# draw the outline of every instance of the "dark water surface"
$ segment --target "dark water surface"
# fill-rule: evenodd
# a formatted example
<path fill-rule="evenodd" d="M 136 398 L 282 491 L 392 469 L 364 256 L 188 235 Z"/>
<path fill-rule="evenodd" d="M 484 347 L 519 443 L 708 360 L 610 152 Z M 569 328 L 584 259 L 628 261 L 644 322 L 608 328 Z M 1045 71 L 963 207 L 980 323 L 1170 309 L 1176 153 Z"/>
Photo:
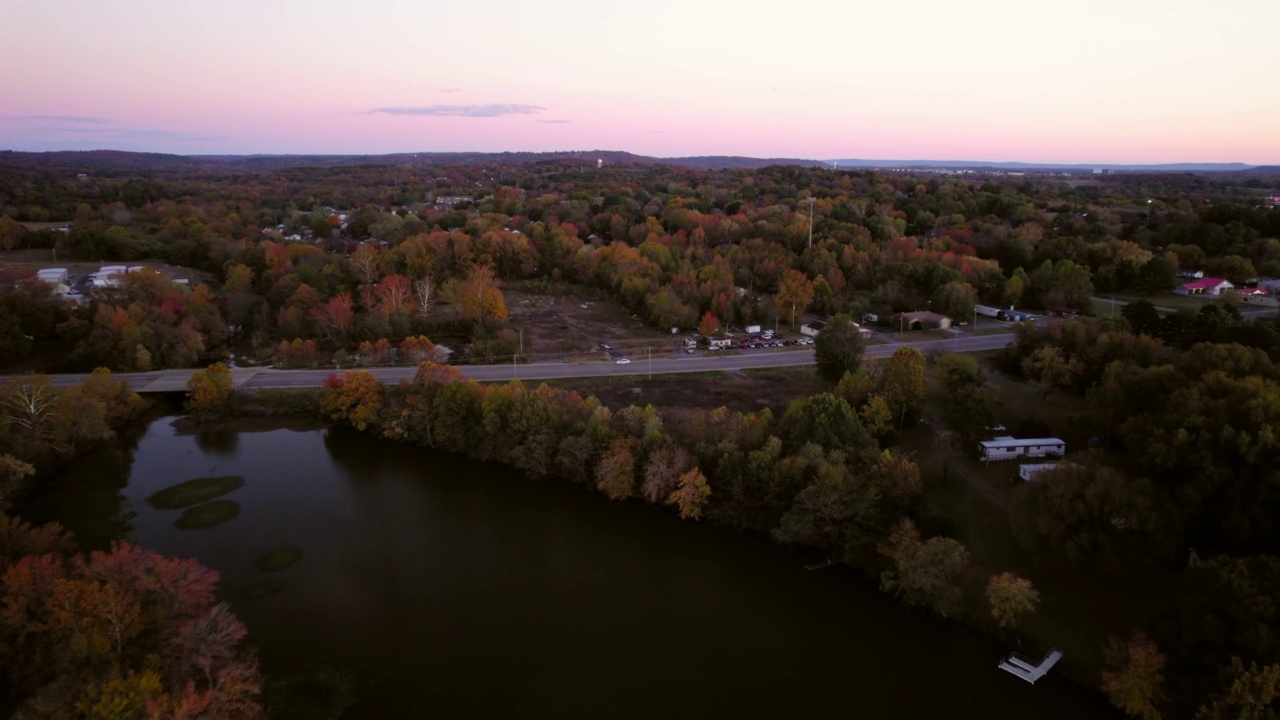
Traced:
<path fill-rule="evenodd" d="M 268 673 L 284 674 L 326 663 L 351 670 L 363 684 L 357 718 L 478 717 L 603 718 L 733 717 L 988 718 L 1112 718 L 1100 699 L 1051 674 L 1033 687 L 995 668 L 1003 648 L 957 625 L 908 610 L 850 575 L 833 571 L 806 572 L 800 558 L 762 539 L 722 532 L 635 504 L 617 504 L 557 481 L 532 482 L 504 469 L 337 430 L 178 434 L 166 417 L 151 424 L 134 448 L 96 455 L 77 464 L 40 513 L 61 520 L 86 541 L 101 546 L 120 534 L 161 553 L 196 558 L 221 572 L 223 591 L 247 625 Z M 144 499 L 158 490 L 196 477 L 242 476 L 245 484 L 218 499 L 238 503 L 238 513 L 221 524 L 197 530 L 174 527 L 183 510 L 154 510 Z M 260 571 L 255 564 L 268 550 L 300 548 L 301 559 L 280 571 Z"/>

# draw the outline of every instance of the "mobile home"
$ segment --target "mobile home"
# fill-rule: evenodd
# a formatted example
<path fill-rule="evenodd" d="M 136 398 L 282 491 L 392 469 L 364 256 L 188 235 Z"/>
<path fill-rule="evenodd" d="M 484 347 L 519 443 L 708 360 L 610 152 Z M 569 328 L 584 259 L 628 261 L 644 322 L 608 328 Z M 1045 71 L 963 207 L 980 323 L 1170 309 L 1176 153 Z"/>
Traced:
<path fill-rule="evenodd" d="M 1063 456 L 1066 450 L 1066 445 L 1063 440 L 1056 438 L 1034 438 L 1022 439 L 1010 437 L 998 437 L 990 440 L 980 441 L 978 445 L 978 458 L 984 461 L 1011 459 Z"/>

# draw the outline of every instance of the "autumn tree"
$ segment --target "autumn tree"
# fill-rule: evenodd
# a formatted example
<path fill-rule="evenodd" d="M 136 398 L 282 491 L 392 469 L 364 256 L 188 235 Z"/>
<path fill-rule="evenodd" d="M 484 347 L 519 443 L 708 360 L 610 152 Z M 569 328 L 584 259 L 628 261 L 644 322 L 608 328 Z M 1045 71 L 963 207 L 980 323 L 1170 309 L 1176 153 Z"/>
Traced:
<path fill-rule="evenodd" d="M 720 326 L 719 318 L 708 310 L 703 316 L 698 325 L 697 329 L 700 334 L 709 337 L 714 336 L 719 332 Z"/>
<path fill-rule="evenodd" d="M 631 439 L 620 438 L 612 441 L 607 452 L 602 456 L 596 470 L 597 488 L 612 500 L 621 500 L 633 497 L 635 490 L 635 461 L 634 457 L 635 441 Z"/>
<path fill-rule="evenodd" d="M 647 501 L 654 503 L 664 500 L 676 489 L 681 476 L 689 467 L 692 461 L 688 452 L 681 446 L 669 441 L 650 454 L 644 470 L 644 478 L 640 492 Z"/>
<path fill-rule="evenodd" d="M 1208 704 L 1200 708 L 1194 720 L 1274 720 L 1280 716 L 1277 705 L 1280 701 L 1280 664 L 1271 664 L 1260 666 L 1256 663 L 1251 663 L 1246 667 L 1239 658 L 1232 658 L 1228 674 L 1230 682 L 1224 690 L 1214 695 Z"/>
<path fill-rule="evenodd" d="M 1021 363 L 1023 374 L 1037 383 L 1042 388 L 1042 399 L 1046 398 L 1051 391 L 1069 387 L 1073 380 L 1076 369 L 1065 356 L 1061 348 L 1055 345 L 1044 345 L 1037 349 Z"/>
<path fill-rule="evenodd" d="M 216 363 L 203 370 L 198 370 L 193 373 L 187 384 L 189 396 L 186 405 L 187 412 L 197 417 L 205 419 L 221 416 L 228 412 L 234 392 L 234 384 L 229 370 L 224 363 Z"/>
<path fill-rule="evenodd" d="M 1008 630 L 1014 629 L 1022 618 L 1033 613 L 1039 604 L 1039 594 L 1030 580 L 1023 579 L 1010 571 L 990 577 L 986 590 L 987 599 L 991 607 L 991 615 L 1001 629 Z"/>
<path fill-rule="evenodd" d="M 383 399 L 383 387 L 370 372 L 362 370 L 329 375 L 325 380 L 320 399 L 321 411 L 332 419 L 346 422 L 359 430 L 365 430 L 377 420 Z"/>
<path fill-rule="evenodd" d="M 794 327 L 797 312 L 804 313 L 814 298 L 814 286 L 804 273 L 793 269 L 788 269 L 783 274 L 779 284 L 779 289 L 775 297 L 775 301 L 780 309 L 789 312 L 790 324 Z"/>
<path fill-rule="evenodd" d="M 904 346 L 897 349 L 892 356 L 878 363 L 875 372 L 875 394 L 884 397 L 892 414 L 900 420 L 909 414 L 914 417 L 923 407 L 927 386 L 927 378 L 925 373 L 926 359 L 920 351 L 914 347 Z"/>
<path fill-rule="evenodd" d="M 500 282 L 495 276 L 491 266 L 483 264 L 472 265 L 466 277 L 457 287 L 457 303 L 462 314 L 474 320 L 477 324 L 500 323 L 506 320 L 507 314 L 503 295 L 500 289 Z"/>
<path fill-rule="evenodd" d="M 881 553 L 893 560 L 893 568 L 884 572 L 881 577 L 881 588 L 903 599 L 907 604 L 927 607 L 940 616 L 946 617 L 954 614 L 960 610 L 963 598 L 959 580 L 962 573 L 969 563 L 969 554 L 962 544 L 952 538 L 936 537 L 921 541 L 919 534 L 910 520 L 904 519 L 881 548 Z"/>
<path fill-rule="evenodd" d="M 1159 708 L 1165 698 L 1163 669 L 1165 664 L 1165 657 L 1158 647 L 1141 632 L 1136 632 L 1126 641 L 1112 639 L 1106 649 L 1106 668 L 1102 673 L 1102 688 L 1111 703 L 1131 716 L 1145 720 L 1160 720 L 1162 714 Z"/>
<path fill-rule="evenodd" d="M 226 604 L 216 599 L 217 574 L 191 560 L 167 558 L 126 543 L 114 543 L 108 552 L 92 552 L 88 557 L 46 554 L 28 555 L 7 566 L 0 583 L 0 662 L 14 686 L 27 695 L 22 716 L 41 717 L 201 717 L 213 720 L 262 717 L 257 698 L 262 686 L 255 657 L 241 644 L 248 633 Z"/>
<path fill-rule="evenodd" d="M 681 519 L 699 520 L 703 515 L 704 509 L 711 495 L 711 490 L 706 478 L 699 468 L 694 467 L 680 476 L 677 487 L 667 499 L 667 503 L 677 506 Z"/>

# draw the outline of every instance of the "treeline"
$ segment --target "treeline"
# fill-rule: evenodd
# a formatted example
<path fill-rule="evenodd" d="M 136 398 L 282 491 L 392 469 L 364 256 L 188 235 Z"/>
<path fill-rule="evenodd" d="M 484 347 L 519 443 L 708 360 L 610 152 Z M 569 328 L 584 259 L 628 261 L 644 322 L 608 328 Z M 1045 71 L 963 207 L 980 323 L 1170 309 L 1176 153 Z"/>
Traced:
<path fill-rule="evenodd" d="M 859 413 L 841 394 L 823 393 L 794 401 L 780 417 L 767 410 L 745 413 L 719 409 L 670 427 L 652 406 L 609 409 L 594 398 L 543 384 L 532 390 L 519 382 L 485 385 L 463 379 L 456 369 L 426 362 L 411 381 L 392 388 L 380 384 L 366 371 L 355 370 L 329 376 L 320 399 L 322 411 L 330 418 L 374 435 L 511 465 L 535 479 L 556 476 L 601 493 L 613 500 L 635 500 L 673 507 L 681 517 L 766 533 L 780 542 L 816 549 L 831 562 L 856 566 L 906 602 L 948 617 L 965 613 L 964 588 L 976 572 L 963 545 L 950 538 L 924 535 L 915 522 L 923 483 L 916 462 L 878 444 L 877 431 L 892 435 L 894 429 L 866 427 Z M 923 370 L 923 358 L 906 357 L 845 379 L 841 393 L 862 400 L 867 417 L 882 420 L 882 408 L 910 410 L 923 397 L 923 378 L 899 382 L 900 376 Z M 1039 597 L 1029 582 L 1007 573 L 991 580 L 990 617 L 969 618 L 981 624 L 996 622 L 1011 628 L 1035 608 Z"/>
<path fill-rule="evenodd" d="M 34 526 L 10 513 L 10 502 L 22 496 L 39 469 L 45 473 L 86 450 L 113 438 L 116 430 L 139 413 L 143 401 L 107 371 L 99 369 L 88 380 L 61 391 L 39 378 L 14 379 L 3 387 L 0 433 L 0 684 L 11 692 L 16 718 L 129 718 L 230 720 L 263 716 L 257 698 L 263 687 L 255 656 L 244 644 L 245 626 L 214 596 L 219 575 L 194 561 L 168 558 L 124 542 L 115 543 L 108 551 L 84 554 L 57 524 Z"/>

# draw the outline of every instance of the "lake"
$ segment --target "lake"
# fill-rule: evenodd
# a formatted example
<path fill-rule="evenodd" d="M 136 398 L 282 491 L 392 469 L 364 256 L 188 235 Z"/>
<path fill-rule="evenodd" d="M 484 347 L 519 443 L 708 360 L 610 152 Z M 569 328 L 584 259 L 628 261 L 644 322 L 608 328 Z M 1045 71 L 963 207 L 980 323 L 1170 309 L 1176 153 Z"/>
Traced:
<path fill-rule="evenodd" d="M 908 609 L 849 572 L 805 570 L 805 558 L 759 537 L 723 531 L 636 503 L 615 503 L 561 481 L 529 481 L 513 471 L 338 429 L 288 429 L 180 434 L 170 416 L 151 422 L 140 435 L 76 462 L 53 492 L 32 502 L 33 517 L 60 520 L 93 548 L 122 536 L 164 554 L 196 558 L 221 573 L 223 594 L 248 626 L 267 673 L 282 675 L 325 664 L 347 669 L 361 681 L 361 703 L 347 718 L 443 717 L 645 718 L 854 716 L 876 718 L 1115 718 L 1102 699 L 1052 673 L 1033 687 L 995 668 L 1005 648 L 960 625 Z M 199 530 L 176 527 L 183 510 L 156 510 L 145 498 L 182 480 L 237 475 L 244 484 L 219 498 L 231 519 Z M 302 551 L 296 562 L 280 570 L 259 570 L 261 556 L 284 547 Z"/>

